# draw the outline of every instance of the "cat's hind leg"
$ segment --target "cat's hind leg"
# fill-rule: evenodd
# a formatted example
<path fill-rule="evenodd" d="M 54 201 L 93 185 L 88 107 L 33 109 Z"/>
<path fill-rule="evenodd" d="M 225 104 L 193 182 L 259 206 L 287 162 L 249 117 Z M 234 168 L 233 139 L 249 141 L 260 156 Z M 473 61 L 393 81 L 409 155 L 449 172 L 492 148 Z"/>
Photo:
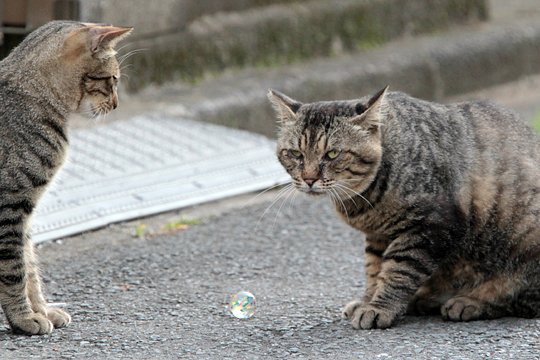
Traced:
<path fill-rule="evenodd" d="M 512 307 L 514 316 L 526 318 L 533 318 L 540 317 L 540 285 L 534 287 L 533 286 L 520 292 L 513 301 Z"/>
<path fill-rule="evenodd" d="M 448 299 L 455 295 L 456 291 L 447 277 L 447 270 L 443 268 L 434 273 L 425 284 L 420 287 L 411 300 L 408 305 L 407 312 L 408 315 L 439 315 L 441 307 Z"/>
<path fill-rule="evenodd" d="M 505 277 L 501 276 L 486 281 L 474 288 L 466 291 L 462 290 L 455 296 L 449 299 L 445 304 L 441 306 L 441 314 L 443 319 L 453 321 L 469 321 L 499 318 L 505 316 L 512 315 L 512 299 L 517 289 L 515 285 L 521 282 L 514 277 Z"/>
<path fill-rule="evenodd" d="M 428 286 L 422 286 L 416 293 L 411 301 L 409 302 L 406 313 L 408 315 L 413 315 L 417 316 L 426 315 L 438 315 L 440 311 L 441 303 L 438 296 L 436 296 L 435 291 Z"/>
<path fill-rule="evenodd" d="M 441 308 L 441 313 L 444 320 L 457 321 L 468 321 L 494 319 L 509 315 L 511 314 L 509 307 L 503 304 L 499 304 L 492 302 L 484 301 L 470 297 L 464 296 L 458 296 L 448 300 Z"/>

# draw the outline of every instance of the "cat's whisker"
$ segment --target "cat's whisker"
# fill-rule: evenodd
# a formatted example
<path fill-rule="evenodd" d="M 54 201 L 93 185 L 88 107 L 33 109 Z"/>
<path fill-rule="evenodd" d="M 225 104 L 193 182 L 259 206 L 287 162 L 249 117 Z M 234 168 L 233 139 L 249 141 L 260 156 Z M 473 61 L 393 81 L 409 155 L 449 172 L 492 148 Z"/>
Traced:
<path fill-rule="evenodd" d="M 276 213 L 274 221 L 272 224 L 271 229 L 274 227 L 279 213 L 283 205 L 292 192 L 294 192 L 295 189 L 293 187 L 289 187 L 286 191 L 282 193 L 274 204 L 274 205 L 277 204 L 278 201 L 281 201 L 281 205 L 279 207 L 276 211 Z"/>
<path fill-rule="evenodd" d="M 339 182 L 336 182 L 335 185 L 336 186 L 340 187 L 348 191 L 353 193 L 353 194 L 364 198 L 365 199 L 360 193 L 353 189 Z"/>
<path fill-rule="evenodd" d="M 295 200 L 299 193 L 299 191 L 295 191 L 294 193 L 293 191 L 293 195 L 289 205 L 289 210 L 291 209 Z"/>
<path fill-rule="evenodd" d="M 118 57 L 118 62 L 120 67 L 123 63 L 125 61 L 130 57 L 138 53 L 139 53 L 150 50 L 146 48 L 140 48 L 142 49 L 138 49 L 132 50 L 125 54 Z"/>
<path fill-rule="evenodd" d="M 130 71 L 121 70 L 120 73 L 120 81 L 123 81 L 123 79 L 129 79 L 131 75 Z"/>
<path fill-rule="evenodd" d="M 125 73 L 132 75 L 139 76 L 139 70 L 141 69 L 130 68 L 126 68 L 125 71 L 123 70 L 120 71 L 120 77 L 122 78 L 123 75 L 127 75 Z"/>
<path fill-rule="evenodd" d="M 338 184 L 337 187 L 352 200 L 355 204 L 355 206 L 358 206 L 351 195 L 350 196 L 349 192 L 355 194 L 353 195 L 357 196 L 364 201 L 373 209 L 373 204 L 361 194 L 341 184 Z"/>
<path fill-rule="evenodd" d="M 259 218 L 257 222 L 255 227 L 255 231 L 257 231 L 259 225 L 263 218 L 268 212 L 287 191 L 294 187 L 293 186 L 292 184 L 288 184 L 288 185 L 279 190 L 279 191 L 276 195 L 276 197 L 266 209 L 265 209 L 263 213 Z"/>
<path fill-rule="evenodd" d="M 78 113 L 83 116 L 90 118 L 93 118 L 94 117 L 94 113 L 90 110 L 79 110 Z"/>
<path fill-rule="evenodd" d="M 358 205 L 352 196 L 343 189 L 338 186 L 337 185 L 335 189 L 337 193 L 338 189 L 340 191 L 350 200 L 352 201 L 356 208 Z"/>
<path fill-rule="evenodd" d="M 296 192 L 294 187 L 292 187 L 290 191 L 285 195 L 284 199 L 278 209 L 277 209 L 273 224 L 272 225 L 271 229 L 273 230 L 277 222 L 278 217 L 283 207 L 287 202 L 290 199 L 291 195 L 295 193 Z"/>
<path fill-rule="evenodd" d="M 327 193 L 331 200 L 334 205 L 337 205 L 337 197 L 336 199 L 334 192 L 335 194 L 335 189 L 329 188 L 328 190 L 327 188 Z"/>
<path fill-rule="evenodd" d="M 133 44 L 129 42 L 125 44 L 116 49 L 117 53 L 119 53 L 125 48 Z"/>
<path fill-rule="evenodd" d="M 271 186 L 255 195 L 246 201 L 242 206 L 243 207 L 245 207 L 249 205 L 259 197 L 268 192 L 278 187 L 283 186 L 283 184 L 276 184 L 272 186 Z"/>
<path fill-rule="evenodd" d="M 125 61 L 135 54 L 143 52 L 145 50 L 149 50 L 147 49 L 134 49 L 136 50 L 132 50 L 122 55 L 118 56 L 118 64 L 120 65 Z"/>
<path fill-rule="evenodd" d="M 343 212 L 345 215 L 347 219 L 347 222 L 350 222 L 350 220 L 347 209 L 343 201 L 339 195 L 336 188 L 330 188 L 329 191 L 329 193 L 333 195 L 335 200 L 339 201 L 336 205 L 342 204 L 341 205 L 343 209 Z"/>
<path fill-rule="evenodd" d="M 97 113 L 94 119 L 98 122 L 99 122 L 103 121 L 107 113 L 104 109 L 100 108 L 97 111 Z"/>
<path fill-rule="evenodd" d="M 131 69 L 133 68 L 133 64 L 129 64 L 131 63 L 127 64 L 123 64 L 120 68 L 120 74 L 121 74 L 131 68 Z"/>
<path fill-rule="evenodd" d="M 337 183 L 334 185 L 344 190 L 352 192 L 355 195 L 359 197 L 369 204 L 371 208 L 375 208 L 374 207 L 368 199 L 367 199 L 362 195 L 356 191 L 340 183 Z"/>

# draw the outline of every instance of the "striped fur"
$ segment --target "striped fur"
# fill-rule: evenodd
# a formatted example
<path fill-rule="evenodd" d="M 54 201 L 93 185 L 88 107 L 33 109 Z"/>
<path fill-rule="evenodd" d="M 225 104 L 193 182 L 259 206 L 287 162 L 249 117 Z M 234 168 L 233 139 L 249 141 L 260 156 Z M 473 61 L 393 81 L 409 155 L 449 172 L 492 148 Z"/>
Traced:
<path fill-rule="evenodd" d="M 56 21 L 43 26 L 32 33 L 0 63 L 0 297 L 0 304 L 13 331 L 28 334 L 48 334 L 55 327 L 61 327 L 70 323 L 70 316 L 62 310 L 48 307 L 44 298 L 33 245 L 27 234 L 33 209 L 49 183 L 63 163 L 68 146 L 67 127 L 67 118 L 70 113 L 82 109 L 85 103 L 94 114 L 106 113 L 116 107 L 116 80 L 119 76 L 118 64 L 114 58 L 105 59 L 99 55 L 101 51 L 110 51 L 113 42 L 104 31 L 91 30 L 100 26 L 66 21 Z M 96 36 L 101 36 L 98 49 L 92 51 L 89 45 Z M 129 29 L 109 27 L 111 31 L 127 33 Z"/>
<path fill-rule="evenodd" d="M 372 97 L 357 100 L 303 104 L 275 91 L 270 91 L 269 96 L 281 123 L 278 142 L 278 157 L 299 190 L 312 194 L 328 194 L 345 221 L 366 234 L 366 266 L 367 284 L 364 299 L 351 302 L 344 308 L 344 316 L 350 319 L 354 328 L 388 328 L 408 311 L 417 314 L 440 313 L 446 320 L 465 321 L 506 316 L 540 317 L 540 141 L 538 136 L 513 113 L 490 103 L 483 102 L 442 105 L 419 100 L 397 92 L 386 93 L 386 89 Z"/>

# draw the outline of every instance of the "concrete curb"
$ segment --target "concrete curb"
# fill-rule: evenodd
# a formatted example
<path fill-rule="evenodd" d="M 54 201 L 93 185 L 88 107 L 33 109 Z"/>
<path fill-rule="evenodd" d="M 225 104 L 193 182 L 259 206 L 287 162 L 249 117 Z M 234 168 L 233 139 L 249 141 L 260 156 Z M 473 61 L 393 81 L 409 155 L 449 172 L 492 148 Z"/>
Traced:
<path fill-rule="evenodd" d="M 504 26 L 483 25 L 473 31 L 448 33 L 443 35 L 414 38 L 389 44 L 378 49 L 333 59 L 322 60 L 267 71 L 251 70 L 227 75 L 202 83 L 197 86 L 180 89 L 168 88 L 153 95 L 155 99 L 167 103 L 184 104 L 197 119 L 274 136 L 275 130 L 274 116 L 266 99 L 267 88 L 276 88 L 302 101 L 356 98 L 372 93 L 387 84 L 394 90 L 400 90 L 425 99 L 440 100 L 447 97 L 514 80 L 524 76 L 540 72 L 540 23 L 535 21 Z"/>
<path fill-rule="evenodd" d="M 192 22 L 183 30 L 162 36 L 136 40 L 126 49 L 149 49 L 132 58 L 132 72 L 138 74 L 129 79 L 128 87 L 134 90 L 150 84 L 161 84 L 177 80 L 198 81 L 208 74 L 216 74 L 232 68 L 255 67 L 276 67 L 319 56 L 329 56 L 362 49 L 369 49 L 401 36 L 445 30 L 455 24 L 476 22 L 487 19 L 487 6 L 485 0 L 345 0 L 335 1 L 312 0 L 269 6 L 227 13 L 221 13 L 204 16 Z"/>

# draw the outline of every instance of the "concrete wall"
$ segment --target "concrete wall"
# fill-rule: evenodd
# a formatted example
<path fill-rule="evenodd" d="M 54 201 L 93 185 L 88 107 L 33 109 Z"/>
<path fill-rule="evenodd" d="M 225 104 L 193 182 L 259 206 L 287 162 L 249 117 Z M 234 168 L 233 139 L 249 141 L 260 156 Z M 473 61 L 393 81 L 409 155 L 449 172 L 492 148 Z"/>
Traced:
<path fill-rule="evenodd" d="M 131 74 L 126 84 L 130 90 L 137 90 L 151 84 L 160 84 L 176 81 L 196 82 L 209 75 L 213 75 L 227 70 L 248 67 L 277 67 L 313 58 L 333 56 L 348 52 L 373 48 L 400 36 L 444 30 L 450 26 L 484 20 L 487 16 L 487 0 L 224 0 L 28 0 L 31 13 L 44 15 L 52 2 L 56 17 L 62 4 L 79 11 L 81 21 L 110 23 L 121 26 L 133 26 L 135 29 L 122 52 L 138 49 L 144 49 L 129 60 Z"/>
<path fill-rule="evenodd" d="M 187 0 L 177 0 L 187 6 L 193 4 L 192 16 L 184 18 L 184 23 L 176 29 L 145 37 L 146 28 L 138 29 L 136 24 L 134 35 L 130 40 L 132 46 L 125 49 L 147 49 L 132 57 L 130 70 L 137 76 L 130 76 L 128 85 L 131 90 L 137 90 L 149 84 L 160 84 L 179 80 L 193 82 L 229 69 L 249 67 L 276 67 L 316 57 L 334 56 L 347 52 L 373 48 L 400 36 L 444 30 L 452 25 L 474 22 L 487 18 L 487 8 L 485 0 L 342 0 L 338 1 L 318 0 L 291 2 L 262 7 L 260 1 L 233 0 L 227 5 L 247 3 L 254 6 L 243 10 L 208 14 L 192 19 L 186 27 L 186 20 L 196 17 L 199 2 Z M 176 13 L 171 7 L 170 13 Z"/>
<path fill-rule="evenodd" d="M 160 34 L 169 33 L 185 30 L 191 22 L 205 15 L 210 15 L 220 12 L 236 11 L 278 3 L 288 3 L 306 1 L 306 0 L 187 0 L 160 0 L 156 1 L 140 0 L 84 0 L 79 2 L 81 7 L 81 19 L 85 21 L 110 23 L 116 25 L 133 26 L 136 30 L 131 39 L 136 39 L 152 37 Z"/>

